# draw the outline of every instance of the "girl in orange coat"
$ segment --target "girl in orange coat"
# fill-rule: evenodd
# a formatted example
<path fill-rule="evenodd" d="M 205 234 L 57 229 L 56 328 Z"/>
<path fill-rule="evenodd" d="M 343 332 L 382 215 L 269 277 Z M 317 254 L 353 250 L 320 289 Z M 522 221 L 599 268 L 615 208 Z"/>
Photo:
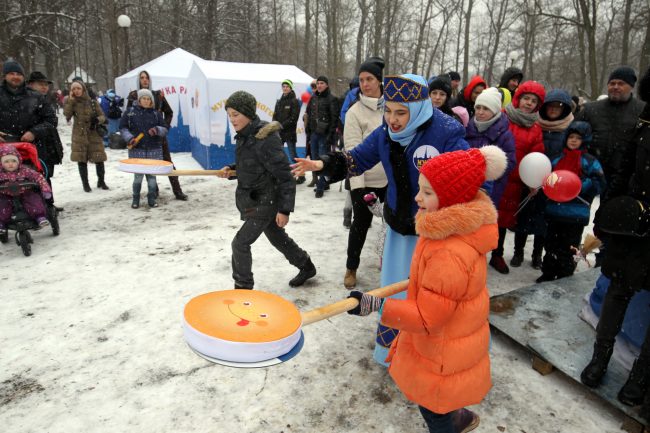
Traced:
<path fill-rule="evenodd" d="M 441 433 L 472 430 L 478 426 L 478 416 L 463 407 L 480 403 L 491 387 L 488 347 L 489 341 L 489 294 L 486 286 L 487 274 L 486 253 L 495 248 L 498 238 L 497 213 L 489 197 L 478 189 L 485 181 L 499 179 L 508 164 L 505 154 L 497 146 L 486 146 L 479 149 L 446 153 L 431 159 L 421 167 L 419 179 L 420 190 L 415 199 L 420 208 L 416 216 L 416 230 L 419 236 L 412 260 L 406 300 L 390 299 L 385 300 L 356 291 L 349 295 L 359 300 L 359 306 L 349 314 L 367 315 L 383 306 L 382 324 L 401 330 L 399 336 L 392 344 L 387 360 L 390 364 L 389 373 L 406 397 L 419 405 L 430 432 Z"/>

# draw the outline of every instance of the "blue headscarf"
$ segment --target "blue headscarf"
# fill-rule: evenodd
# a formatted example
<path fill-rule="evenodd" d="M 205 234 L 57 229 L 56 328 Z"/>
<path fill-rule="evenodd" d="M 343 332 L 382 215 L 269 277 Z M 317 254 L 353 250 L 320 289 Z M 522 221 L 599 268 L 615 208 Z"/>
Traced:
<path fill-rule="evenodd" d="M 415 136 L 417 132 L 417 128 L 431 118 L 433 114 L 433 108 L 428 96 L 428 90 L 422 92 L 426 97 L 426 99 L 410 102 L 398 102 L 408 108 L 410 117 L 407 126 L 402 130 L 397 132 L 393 132 L 388 128 L 389 135 L 392 140 L 399 142 L 401 146 L 408 146 Z M 402 74 L 399 76 L 420 84 L 425 88 L 427 87 L 427 81 L 421 76 L 413 74 Z M 385 97 L 386 102 L 391 101 Z"/>

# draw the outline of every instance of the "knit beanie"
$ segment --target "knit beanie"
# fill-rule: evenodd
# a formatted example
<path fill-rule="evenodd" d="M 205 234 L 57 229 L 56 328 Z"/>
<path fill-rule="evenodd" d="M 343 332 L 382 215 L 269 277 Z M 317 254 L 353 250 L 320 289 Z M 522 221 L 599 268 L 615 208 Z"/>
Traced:
<path fill-rule="evenodd" d="M 293 82 L 291 80 L 287 79 L 284 79 L 281 84 L 284 85 L 284 84 L 288 85 L 291 90 L 293 90 Z"/>
<path fill-rule="evenodd" d="M 247 92 L 243 91 L 238 91 L 234 93 L 227 99 L 225 107 L 233 109 L 250 119 L 254 119 L 256 116 L 256 109 L 257 103 L 255 97 L 251 94 Z"/>
<path fill-rule="evenodd" d="M 375 76 L 379 82 L 383 82 L 383 69 L 385 65 L 384 60 L 380 57 L 370 57 L 362 63 L 359 69 L 359 74 L 362 72 L 367 72 Z"/>
<path fill-rule="evenodd" d="M 153 103 L 154 99 L 153 94 L 149 89 L 141 89 L 137 91 L 137 96 L 139 101 L 142 97 L 148 97 Z"/>
<path fill-rule="evenodd" d="M 2 70 L 3 75 L 6 75 L 13 72 L 18 73 L 24 76 L 24 70 L 21 64 L 16 61 L 12 59 L 7 59 L 3 64 L 3 72 Z"/>
<path fill-rule="evenodd" d="M 322 75 L 318 77 L 316 81 L 320 81 L 324 82 L 329 85 L 329 82 L 327 77 L 323 75 Z"/>
<path fill-rule="evenodd" d="M 505 154 L 498 146 L 488 145 L 478 149 L 461 150 L 441 154 L 428 160 L 419 171 L 429 181 L 439 200 L 439 208 L 447 207 L 456 204 L 469 202 L 475 197 L 482 184 L 487 180 L 495 180 L 502 176 L 507 165 L 507 159 Z"/>
<path fill-rule="evenodd" d="M 451 81 L 460 81 L 461 79 L 460 75 L 458 72 L 454 71 L 449 71 L 447 74 L 450 78 Z"/>
<path fill-rule="evenodd" d="M 645 73 L 641 79 L 638 89 L 638 94 L 640 99 L 646 103 L 650 102 L 650 67 Z"/>
<path fill-rule="evenodd" d="M 612 71 L 608 79 L 608 83 L 614 79 L 618 79 L 623 81 L 627 83 L 634 88 L 637 78 L 635 71 L 631 67 L 627 66 L 620 66 Z"/>
<path fill-rule="evenodd" d="M 451 81 L 448 76 L 444 75 L 438 76 L 434 79 L 429 82 L 429 95 L 434 90 L 441 90 L 445 92 L 447 96 L 447 102 L 451 98 L 452 90 L 451 85 Z"/>
<path fill-rule="evenodd" d="M 500 112 L 502 107 L 502 99 L 498 89 L 494 87 L 490 87 L 481 92 L 478 96 L 475 102 L 475 107 L 479 105 L 483 106 L 487 108 L 494 114 Z"/>

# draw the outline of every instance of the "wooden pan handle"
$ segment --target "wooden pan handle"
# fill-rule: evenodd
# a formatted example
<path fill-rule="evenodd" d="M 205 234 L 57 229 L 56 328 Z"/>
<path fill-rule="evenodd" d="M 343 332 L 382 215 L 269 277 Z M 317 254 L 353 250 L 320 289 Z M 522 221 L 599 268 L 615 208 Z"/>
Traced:
<path fill-rule="evenodd" d="M 164 176 L 200 176 L 204 175 L 213 176 L 217 176 L 225 171 L 221 170 L 173 170 L 168 174 L 164 174 Z M 230 176 L 236 176 L 236 170 L 230 170 Z"/>
<path fill-rule="evenodd" d="M 302 313 L 301 312 L 303 324 L 303 326 L 328 318 L 353 309 L 358 305 L 358 301 L 354 298 L 347 298 L 334 303 Z M 383 298 L 387 297 L 406 290 L 408 286 L 408 280 L 404 280 L 393 284 L 366 292 L 367 294 Z"/>

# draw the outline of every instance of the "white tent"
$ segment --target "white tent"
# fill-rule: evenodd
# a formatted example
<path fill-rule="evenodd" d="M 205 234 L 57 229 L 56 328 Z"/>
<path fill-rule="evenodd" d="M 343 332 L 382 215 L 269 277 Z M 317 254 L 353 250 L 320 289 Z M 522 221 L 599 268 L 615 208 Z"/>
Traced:
<path fill-rule="evenodd" d="M 174 113 L 168 137 L 171 151 L 190 151 L 190 138 L 185 118 L 189 106 L 187 86 L 187 81 L 190 70 L 194 62 L 204 62 L 201 58 L 180 48 L 177 48 L 120 76 L 115 79 L 115 89 L 117 94 L 125 98 L 129 92 L 138 88 L 138 79 L 140 71 L 145 70 L 150 74 L 152 90 L 162 90 Z"/>
<path fill-rule="evenodd" d="M 276 100 L 281 97 L 281 82 L 289 78 L 294 84 L 294 92 L 299 100 L 302 93 L 306 91 L 313 78 L 295 66 L 287 65 L 239 63 L 215 61 L 197 61 L 192 65 L 187 82 L 191 115 L 186 116 L 192 141 L 191 147 L 194 158 L 206 168 L 220 168 L 227 164 L 234 162 L 234 139 L 235 131 L 231 130 L 225 107 L 226 99 L 235 91 L 244 90 L 254 95 L 257 100 L 257 114 L 263 120 L 271 120 L 274 112 Z M 299 147 L 305 147 L 305 136 L 302 115 L 306 107 L 302 106 L 297 129 Z M 300 155 L 304 155 L 304 150 L 299 150 Z"/>

